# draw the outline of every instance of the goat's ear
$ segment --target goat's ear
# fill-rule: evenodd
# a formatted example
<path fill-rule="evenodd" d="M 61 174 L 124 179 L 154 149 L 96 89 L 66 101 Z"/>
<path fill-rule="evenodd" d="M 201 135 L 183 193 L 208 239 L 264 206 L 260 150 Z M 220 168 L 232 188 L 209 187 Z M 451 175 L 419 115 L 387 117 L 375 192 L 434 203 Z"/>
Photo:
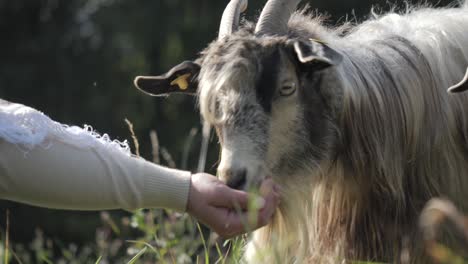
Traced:
<path fill-rule="evenodd" d="M 452 93 L 456 93 L 468 90 L 468 67 L 467 69 L 464 77 L 459 83 L 452 86 L 448 89 L 448 92 Z"/>
<path fill-rule="evenodd" d="M 292 44 L 293 49 L 298 62 L 302 65 L 306 66 L 307 69 L 319 70 L 327 68 L 333 66 L 338 65 L 342 60 L 342 55 L 324 43 L 318 40 L 311 39 L 307 42 L 299 40 L 294 40 Z"/>
<path fill-rule="evenodd" d="M 198 86 L 198 82 L 197 77 L 201 67 L 198 64 L 191 61 L 185 61 L 171 69 L 169 72 L 159 76 L 137 76 L 134 81 L 135 86 L 142 91 L 150 95 L 155 96 L 166 95 L 172 93 L 178 93 L 195 94 Z"/>

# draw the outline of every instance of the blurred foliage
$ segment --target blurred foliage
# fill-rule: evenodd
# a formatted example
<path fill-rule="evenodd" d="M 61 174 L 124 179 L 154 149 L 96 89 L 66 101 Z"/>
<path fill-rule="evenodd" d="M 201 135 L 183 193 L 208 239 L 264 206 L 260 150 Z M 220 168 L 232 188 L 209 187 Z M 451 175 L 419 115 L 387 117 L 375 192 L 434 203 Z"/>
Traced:
<path fill-rule="evenodd" d="M 207 236 L 196 221 L 186 214 L 182 214 L 168 210 L 152 210 L 138 210 L 130 216 L 118 217 L 112 215 L 105 211 L 100 213 L 100 221 L 94 230 L 88 231 L 94 235 L 94 239 L 85 242 L 80 245 L 76 243 L 64 243 L 58 239 L 48 239 L 40 229 L 35 230 L 34 237 L 30 243 L 17 243 L 10 245 L 7 263 L 44 263 L 73 264 L 98 263 L 102 264 L 119 263 L 208 263 L 237 263 L 241 254 L 241 246 L 244 242 L 242 237 L 227 241 L 223 241 L 215 235 Z M 0 239 L 0 257 L 5 256 L 5 245 Z"/>
<path fill-rule="evenodd" d="M 40 110 L 59 122 L 76 125 L 90 124 L 99 132 L 109 133 L 113 139 L 130 139 L 130 134 L 124 122 L 125 117 L 130 120 L 140 141 L 140 150 L 144 158 L 151 159 L 150 130 L 157 130 L 160 143 L 171 155 L 177 165 L 186 164 L 186 169 L 195 169 L 200 142 L 199 133 L 194 137 L 188 160 L 182 162 L 186 138 L 192 128 L 201 128 L 194 98 L 179 96 L 157 98 L 145 96 L 133 87 L 133 78 L 137 75 L 161 74 L 180 61 L 194 58 L 211 41 L 216 38 L 219 20 L 227 1 L 211 0 L 190 1 L 186 0 L 20 0 L 0 0 L 0 98 L 28 105 Z M 108 245 L 107 251 L 93 249 L 101 247 L 101 221 L 97 212 L 70 212 L 35 208 L 4 201 L 0 203 L 0 230 L 4 236 L 5 224 L 5 208 L 9 208 L 11 224 L 10 236 L 12 241 L 17 244 L 19 252 L 40 248 L 41 256 L 29 256 L 31 262 L 45 262 L 49 258 L 55 259 L 77 254 L 88 260 L 95 260 L 100 256 L 109 261 L 113 246 L 121 248 L 122 240 L 120 245 Z M 372 5 L 380 6 L 382 10 L 389 10 L 391 6 L 405 7 L 405 2 L 397 1 L 391 4 L 383 0 L 332 0 L 328 1 L 310 1 L 310 5 L 329 15 L 328 25 L 340 24 L 346 20 L 359 21 L 366 19 Z M 251 1 L 245 18 L 256 19 L 265 1 Z M 216 146 L 217 140 L 213 137 L 207 171 L 214 172 L 217 151 Z M 109 217 L 130 218 L 140 217 L 138 213 L 114 212 Z M 450 1 L 427 1 L 439 5 L 445 5 Z M 144 234 L 148 233 L 139 226 L 136 230 Z M 128 240 L 136 234 L 128 232 Z M 188 256 L 195 249 L 186 249 Z M 134 247 L 143 248 L 137 242 Z M 58 247 L 52 247 L 58 243 L 63 243 Z M 83 248 L 78 253 L 76 247 Z M 100 252 L 99 256 L 92 252 Z"/>

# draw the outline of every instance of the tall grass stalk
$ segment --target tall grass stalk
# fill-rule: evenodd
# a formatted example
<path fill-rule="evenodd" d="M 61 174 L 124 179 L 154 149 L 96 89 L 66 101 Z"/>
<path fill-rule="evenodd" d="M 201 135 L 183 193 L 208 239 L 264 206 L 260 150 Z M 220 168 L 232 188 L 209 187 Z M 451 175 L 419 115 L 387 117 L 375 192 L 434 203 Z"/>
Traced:
<path fill-rule="evenodd" d="M 127 264 L 133 264 L 146 252 L 147 248 L 146 246 L 138 252 Z"/>
<path fill-rule="evenodd" d="M 164 159 L 166 162 L 168 167 L 172 168 L 176 168 L 176 164 L 170 153 L 166 148 L 162 147 L 161 148 L 161 155 Z"/>
<path fill-rule="evenodd" d="M 204 172 L 205 168 L 207 155 L 211 128 L 210 124 L 204 120 L 203 124 L 202 135 L 202 141 L 199 158 L 198 167 L 197 172 Z"/>
<path fill-rule="evenodd" d="M 131 133 L 131 136 L 133 140 L 135 147 L 135 155 L 138 157 L 140 157 L 139 144 L 138 140 L 136 136 L 133 128 L 133 124 L 126 118 L 124 119 Z"/>
<path fill-rule="evenodd" d="M 152 148 L 152 150 L 153 162 L 156 164 L 160 164 L 159 149 L 159 143 L 158 136 L 156 130 L 151 130 L 149 136 L 150 134 L 150 140 Z"/>
<path fill-rule="evenodd" d="M 98 256 L 100 257 L 96 260 L 95 264 L 99 264 L 102 258 L 102 256 Z"/>
<path fill-rule="evenodd" d="M 187 166 L 189 158 L 190 151 L 192 144 L 193 141 L 195 137 L 198 132 L 198 129 L 194 127 L 190 130 L 189 135 L 185 141 L 182 155 L 181 168 L 182 170 L 186 170 L 188 166 Z"/>
<path fill-rule="evenodd" d="M 206 241 L 203 234 L 200 224 L 197 221 L 197 227 L 199 231 L 202 242 L 202 244 L 204 248 L 205 262 L 205 264 L 209 264 L 209 252 L 207 246 Z"/>

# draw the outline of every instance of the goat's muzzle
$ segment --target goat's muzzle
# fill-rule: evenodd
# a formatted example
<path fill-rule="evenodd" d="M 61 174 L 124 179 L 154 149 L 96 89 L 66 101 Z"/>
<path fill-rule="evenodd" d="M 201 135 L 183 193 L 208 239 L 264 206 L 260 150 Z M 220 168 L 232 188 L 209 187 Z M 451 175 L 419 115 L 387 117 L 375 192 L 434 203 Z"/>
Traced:
<path fill-rule="evenodd" d="M 227 169 L 219 170 L 219 172 L 220 178 L 224 180 L 227 185 L 231 188 L 241 190 L 245 188 L 247 183 L 247 169 L 245 168 L 229 168 L 231 169 Z"/>

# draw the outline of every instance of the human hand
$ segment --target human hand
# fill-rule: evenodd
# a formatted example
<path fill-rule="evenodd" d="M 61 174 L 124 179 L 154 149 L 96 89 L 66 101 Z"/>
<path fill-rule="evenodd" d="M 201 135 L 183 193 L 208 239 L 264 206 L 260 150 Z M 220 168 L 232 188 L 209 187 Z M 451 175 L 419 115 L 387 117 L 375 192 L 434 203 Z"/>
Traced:
<path fill-rule="evenodd" d="M 215 177 L 205 173 L 197 173 L 192 176 L 187 208 L 187 212 L 212 229 L 222 237 L 227 238 L 242 234 L 266 225 L 274 214 L 275 210 L 279 203 L 279 197 L 275 185 L 271 179 L 268 179 L 263 182 L 260 191 L 262 196 L 258 212 L 247 211 L 249 200 L 248 193 L 230 188 Z M 250 213 L 256 214 L 257 218 L 256 221 L 247 221 Z M 251 224 L 247 227 L 247 223 Z"/>

